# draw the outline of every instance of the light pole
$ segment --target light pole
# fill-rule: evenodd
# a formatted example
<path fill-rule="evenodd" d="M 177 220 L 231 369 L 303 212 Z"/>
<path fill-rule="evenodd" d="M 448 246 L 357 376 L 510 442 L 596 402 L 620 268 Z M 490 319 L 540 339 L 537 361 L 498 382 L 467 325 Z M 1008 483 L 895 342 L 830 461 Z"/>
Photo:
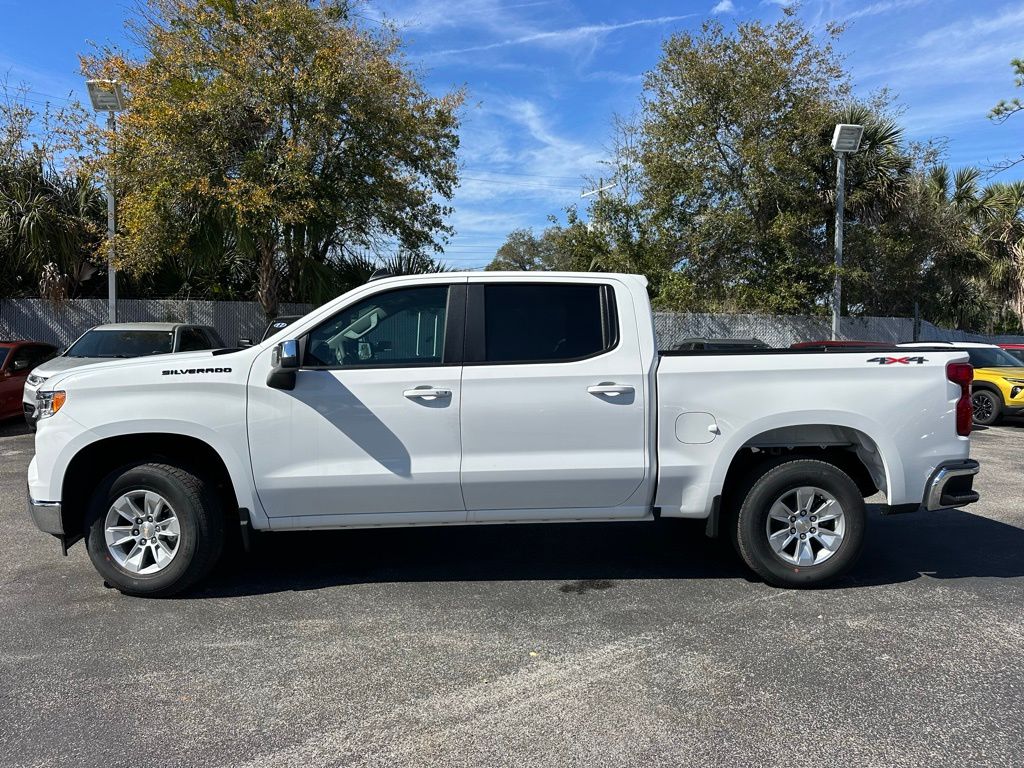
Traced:
<path fill-rule="evenodd" d="M 125 109 L 124 93 L 119 82 L 112 80 L 88 80 L 86 84 L 93 107 L 97 112 L 108 112 L 107 125 L 112 141 L 116 128 L 115 114 Z M 117 302 L 116 271 L 114 266 L 115 254 L 116 206 L 113 186 L 114 182 L 112 166 L 108 164 L 106 191 L 107 206 L 108 262 L 108 321 L 114 323 L 117 319 Z"/>
<path fill-rule="evenodd" d="M 858 152 L 864 129 L 862 125 L 848 124 L 837 124 L 832 139 L 831 146 L 837 157 L 837 175 L 835 225 L 835 258 L 836 272 L 834 282 L 832 304 L 832 339 L 837 340 L 840 330 L 841 304 L 841 270 L 843 263 L 843 236 L 845 193 L 845 176 L 847 155 Z"/>

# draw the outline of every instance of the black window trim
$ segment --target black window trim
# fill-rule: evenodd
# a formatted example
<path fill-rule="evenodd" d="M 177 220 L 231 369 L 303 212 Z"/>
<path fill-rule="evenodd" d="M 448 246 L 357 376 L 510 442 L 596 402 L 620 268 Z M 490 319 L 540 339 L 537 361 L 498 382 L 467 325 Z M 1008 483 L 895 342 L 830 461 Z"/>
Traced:
<path fill-rule="evenodd" d="M 465 366 L 549 365 L 558 365 L 589 360 L 611 353 L 617 349 L 621 340 L 614 284 L 594 281 L 567 281 L 545 280 L 515 281 L 494 280 L 470 283 L 466 306 Z M 602 337 L 612 339 L 602 350 L 586 355 L 570 358 L 532 360 L 486 361 L 485 316 L 485 288 L 490 285 L 497 286 L 523 285 L 528 286 L 597 286 L 600 290 L 600 299 L 602 318 Z"/>
<path fill-rule="evenodd" d="M 447 367 L 462 365 L 466 304 L 466 282 L 440 282 L 434 283 L 396 286 L 385 290 L 372 293 L 341 309 L 316 325 L 299 338 L 300 363 L 299 370 L 328 371 L 338 370 L 353 371 L 360 370 Z M 334 319 L 338 314 L 367 299 L 403 290 L 407 290 L 425 287 L 447 287 L 446 318 L 444 333 L 444 344 L 441 362 L 393 363 L 386 362 L 357 365 L 332 365 L 322 366 L 306 364 L 308 340 L 312 332 Z"/>

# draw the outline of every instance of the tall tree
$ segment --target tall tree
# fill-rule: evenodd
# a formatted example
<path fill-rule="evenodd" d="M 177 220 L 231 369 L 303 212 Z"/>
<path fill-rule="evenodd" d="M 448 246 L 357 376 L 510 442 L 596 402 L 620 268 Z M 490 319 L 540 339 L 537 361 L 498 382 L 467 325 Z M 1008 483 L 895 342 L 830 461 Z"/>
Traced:
<path fill-rule="evenodd" d="M 58 110 L 48 106 L 38 110 L 26 103 L 22 90 L 0 81 L 0 294 L 5 295 L 45 295 L 55 299 L 80 296 L 94 286 L 99 269 L 96 255 L 102 244 L 106 205 L 94 178 L 78 165 L 62 163 L 63 154 L 76 148 L 65 139 L 79 130 L 86 114 L 79 104 L 72 102 Z"/>
<path fill-rule="evenodd" d="M 87 75 L 121 79 L 131 96 L 114 140 L 112 169 L 120 188 L 123 261 L 128 269 L 143 273 L 168 258 L 186 259 L 202 244 L 214 260 L 237 254 L 254 266 L 258 298 L 269 315 L 282 297 L 320 301 L 337 289 L 335 263 L 350 253 L 387 245 L 423 255 L 441 250 L 451 229 L 445 221 L 457 176 L 458 116 L 462 92 L 431 97 L 401 56 L 399 40 L 389 28 L 371 31 L 359 27 L 347 0 L 147 0 L 129 26 L 143 57 L 135 59 L 112 47 L 82 59 Z"/>
<path fill-rule="evenodd" d="M 819 156 L 820 133 L 849 97 L 849 81 L 831 44 L 842 29 L 829 24 L 822 43 L 801 23 L 794 9 L 786 9 L 778 23 L 743 22 L 731 34 L 717 21 L 706 22 L 698 35 L 683 32 L 668 39 L 656 68 L 645 79 L 642 160 L 646 176 L 645 195 L 687 256 L 683 266 L 712 306 L 788 312 L 809 312 L 827 291 L 831 271 L 825 254 L 823 224 L 814 195 L 817 186 L 814 170 L 807 158 Z"/>
<path fill-rule="evenodd" d="M 510 231 L 505 242 L 498 249 L 494 258 L 487 266 L 486 270 L 539 271 L 549 271 L 570 268 L 569 259 L 559 252 L 551 230 L 545 230 L 538 238 L 531 229 L 521 228 Z"/>
<path fill-rule="evenodd" d="M 983 197 L 981 213 L 981 233 L 983 241 L 983 262 L 987 268 L 986 284 L 999 300 L 1009 306 L 1015 317 L 1017 330 L 1024 329 L 1024 180 L 1010 183 L 994 184 L 987 188 Z"/>

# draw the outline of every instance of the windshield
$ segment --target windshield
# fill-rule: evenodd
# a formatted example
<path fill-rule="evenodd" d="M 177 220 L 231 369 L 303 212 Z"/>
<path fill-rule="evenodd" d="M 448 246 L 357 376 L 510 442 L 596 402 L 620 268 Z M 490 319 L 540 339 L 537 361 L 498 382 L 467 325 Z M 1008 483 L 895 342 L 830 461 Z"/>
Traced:
<path fill-rule="evenodd" d="M 1005 350 L 1007 353 L 1014 357 L 1019 361 L 1017 365 L 1024 365 L 1024 349 L 1008 349 L 1010 350 Z"/>
<path fill-rule="evenodd" d="M 972 365 L 976 368 L 1011 367 L 1022 367 L 1022 362 L 1004 350 L 996 348 L 973 348 L 967 350 Z"/>
<path fill-rule="evenodd" d="M 80 358 L 126 358 L 173 352 L 173 331 L 125 330 L 91 330 L 84 335 L 68 349 L 65 356 Z"/>

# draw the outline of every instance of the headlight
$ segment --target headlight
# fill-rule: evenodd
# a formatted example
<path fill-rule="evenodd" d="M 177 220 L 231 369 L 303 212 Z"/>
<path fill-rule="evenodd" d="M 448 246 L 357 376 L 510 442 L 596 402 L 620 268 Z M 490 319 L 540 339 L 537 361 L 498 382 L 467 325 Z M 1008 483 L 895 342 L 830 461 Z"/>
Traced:
<path fill-rule="evenodd" d="M 37 387 L 46 381 L 48 377 L 46 376 L 34 374 L 30 374 L 27 378 L 27 383 L 31 386 Z"/>
<path fill-rule="evenodd" d="M 1015 384 L 1019 384 L 1024 385 L 1024 379 L 1018 378 L 1002 377 L 1007 381 Z"/>
<path fill-rule="evenodd" d="M 35 414 L 37 419 L 43 419 L 52 416 L 60 410 L 66 401 L 66 391 L 43 391 L 37 393 Z"/>

